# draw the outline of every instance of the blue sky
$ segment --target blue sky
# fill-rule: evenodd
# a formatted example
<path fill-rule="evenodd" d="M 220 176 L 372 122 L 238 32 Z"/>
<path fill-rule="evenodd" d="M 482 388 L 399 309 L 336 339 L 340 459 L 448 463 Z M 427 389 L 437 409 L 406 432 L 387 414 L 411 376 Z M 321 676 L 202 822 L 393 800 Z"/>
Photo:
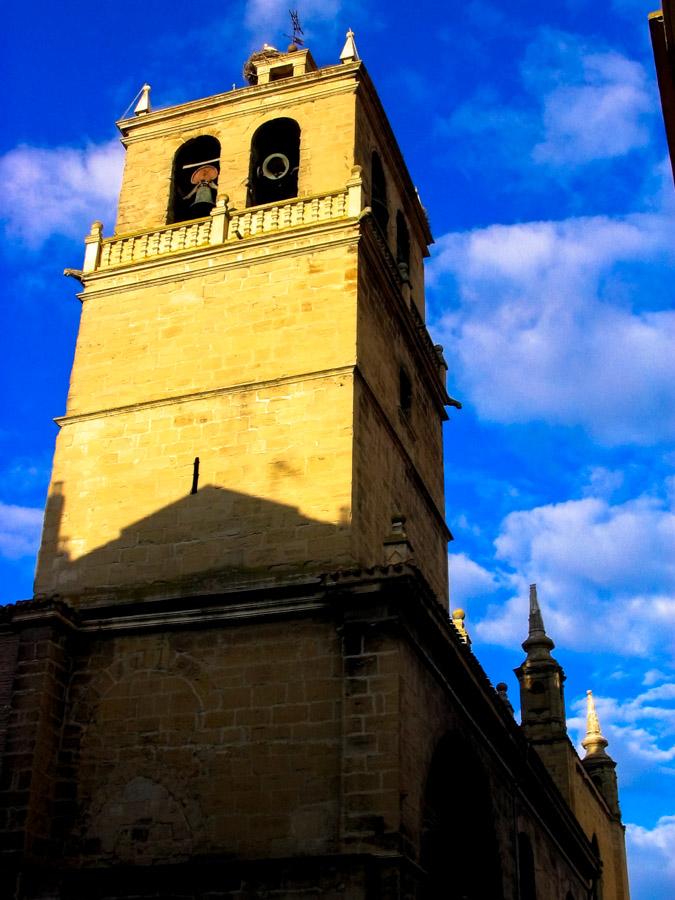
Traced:
<path fill-rule="evenodd" d="M 537 581 L 547 626 L 566 672 L 570 733 L 580 739 L 584 690 L 593 688 L 610 751 L 618 761 L 635 900 L 664 900 L 675 895 L 675 313 L 673 309 L 675 193 L 668 165 L 647 27 L 651 3 L 640 0 L 562 0 L 558 4 L 452 1 L 444 5 L 308 0 L 299 7 L 309 45 L 320 66 L 336 62 L 348 26 L 355 30 L 358 49 L 375 82 L 429 215 L 436 241 L 427 271 L 429 320 L 435 338 L 445 345 L 451 392 L 465 404 L 446 430 L 447 514 L 456 539 L 451 546 L 451 605 L 465 607 L 475 650 L 493 680 L 506 680 L 517 699 L 513 669 L 522 659 L 528 583 Z M 196 12 L 170 0 L 95 6 L 81 2 L 43 3 L 32 4 L 28 33 L 24 11 L 15 6 L 6 13 L 5 33 L 15 35 L 2 60 L 6 116 L 0 139 L 3 369 L 0 433 L 0 567 L 6 602 L 29 596 L 55 432 L 51 418 L 63 411 L 79 315 L 75 283 L 60 276 L 64 266 L 81 266 L 82 237 L 95 217 L 111 232 L 122 156 L 114 126 L 145 79 L 152 84 L 154 105 L 168 105 L 241 85 L 241 64 L 263 40 L 283 46 L 287 3 L 274 0 L 247 0 Z"/>

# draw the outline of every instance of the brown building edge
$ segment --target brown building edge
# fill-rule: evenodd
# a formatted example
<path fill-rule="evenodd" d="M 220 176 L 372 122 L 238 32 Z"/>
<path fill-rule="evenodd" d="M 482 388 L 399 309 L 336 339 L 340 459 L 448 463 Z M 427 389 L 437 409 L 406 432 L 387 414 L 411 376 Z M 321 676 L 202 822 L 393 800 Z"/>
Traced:
<path fill-rule="evenodd" d="M 672 170 L 675 179 L 675 22 L 675 3 L 671 0 L 663 0 L 662 9 L 649 15 L 649 27 L 653 50 L 666 134 Z"/>

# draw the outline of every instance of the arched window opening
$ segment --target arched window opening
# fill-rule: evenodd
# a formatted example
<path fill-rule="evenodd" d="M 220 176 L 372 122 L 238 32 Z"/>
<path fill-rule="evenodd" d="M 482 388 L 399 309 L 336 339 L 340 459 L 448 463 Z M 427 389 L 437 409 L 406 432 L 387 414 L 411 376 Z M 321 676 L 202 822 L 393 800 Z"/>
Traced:
<path fill-rule="evenodd" d="M 179 148 L 174 158 L 168 221 L 172 223 L 186 221 L 207 216 L 215 204 L 220 166 L 220 143 L 215 137 L 204 135 L 188 141 Z"/>
<path fill-rule="evenodd" d="M 599 843 L 596 834 L 593 834 L 591 842 L 592 849 L 597 861 L 598 874 L 593 880 L 591 895 L 592 900 L 602 900 L 603 895 L 602 888 L 602 860 L 600 852 Z"/>
<path fill-rule="evenodd" d="M 373 215 L 381 230 L 386 236 L 389 217 L 386 182 L 383 168 L 378 154 L 373 150 L 371 161 L 371 203 Z"/>
<path fill-rule="evenodd" d="M 454 733 L 441 740 L 432 760 L 427 780 L 422 818 L 421 865 L 425 871 L 424 900 L 438 900 L 442 898 L 465 898 L 469 900 L 502 900 L 504 893 L 498 843 L 493 825 L 494 813 L 486 773 L 477 759 L 475 749 Z M 457 862 L 449 867 L 449 859 Z"/>
<path fill-rule="evenodd" d="M 410 241 L 409 234 L 405 218 L 399 210 L 396 217 L 396 258 L 399 271 L 404 281 L 408 281 L 410 272 Z"/>
<path fill-rule="evenodd" d="M 528 836 L 521 831 L 518 835 L 519 890 L 519 900 L 536 900 L 536 889 L 534 856 L 530 840 Z"/>
<path fill-rule="evenodd" d="M 300 128 L 297 122 L 289 118 L 279 118 L 261 125 L 252 138 L 248 198 L 247 205 L 252 206 L 283 201 L 297 196 L 300 149 Z"/>

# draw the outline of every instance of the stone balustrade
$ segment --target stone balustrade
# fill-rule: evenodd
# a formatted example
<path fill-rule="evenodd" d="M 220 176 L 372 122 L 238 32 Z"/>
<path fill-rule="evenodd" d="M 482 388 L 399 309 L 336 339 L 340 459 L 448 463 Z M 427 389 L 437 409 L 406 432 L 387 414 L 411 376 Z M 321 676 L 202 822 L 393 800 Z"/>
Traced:
<path fill-rule="evenodd" d="M 332 193 L 308 198 L 294 198 L 278 204 L 270 204 L 239 212 L 233 212 L 230 219 L 227 236 L 229 240 L 246 238 L 294 227 L 342 218 L 346 215 L 347 205 L 347 191 L 340 191 Z"/>
<path fill-rule="evenodd" d="M 96 269 L 103 269 L 123 265 L 182 250 L 188 250 L 209 245 L 212 225 L 211 217 L 182 223 L 143 233 L 101 240 L 99 260 Z"/>
<path fill-rule="evenodd" d="M 220 199 L 208 217 L 166 226 L 158 229 L 108 238 L 102 238 L 102 223 L 95 222 L 85 240 L 84 274 L 154 259 L 167 254 L 189 251 L 219 244 L 234 242 L 285 230 L 359 215 L 362 207 L 362 192 L 360 172 L 355 171 L 345 189 L 308 197 L 296 198 L 243 210 L 233 210 L 228 207 L 227 198 Z"/>

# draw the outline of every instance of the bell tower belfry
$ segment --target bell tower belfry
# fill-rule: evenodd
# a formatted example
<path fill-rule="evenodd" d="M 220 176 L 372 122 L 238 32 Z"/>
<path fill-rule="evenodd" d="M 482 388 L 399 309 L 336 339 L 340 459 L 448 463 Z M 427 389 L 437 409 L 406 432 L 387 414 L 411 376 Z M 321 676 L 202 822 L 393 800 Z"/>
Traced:
<path fill-rule="evenodd" d="M 444 360 L 424 329 L 423 261 L 431 238 L 426 218 L 381 107 L 350 36 L 339 64 L 318 70 L 308 49 L 282 54 L 267 45 L 246 63 L 247 87 L 167 109 L 151 109 L 147 85 L 134 116 L 118 123 L 127 154 L 115 234 L 106 238 L 97 222 L 86 240 L 81 323 L 65 416 L 61 418 L 36 588 L 37 596 L 65 596 L 77 603 L 219 591 L 226 585 L 310 578 L 321 572 L 384 564 L 393 520 L 403 517 L 420 568 L 441 601 L 447 590 L 441 430 L 446 402 Z"/>

